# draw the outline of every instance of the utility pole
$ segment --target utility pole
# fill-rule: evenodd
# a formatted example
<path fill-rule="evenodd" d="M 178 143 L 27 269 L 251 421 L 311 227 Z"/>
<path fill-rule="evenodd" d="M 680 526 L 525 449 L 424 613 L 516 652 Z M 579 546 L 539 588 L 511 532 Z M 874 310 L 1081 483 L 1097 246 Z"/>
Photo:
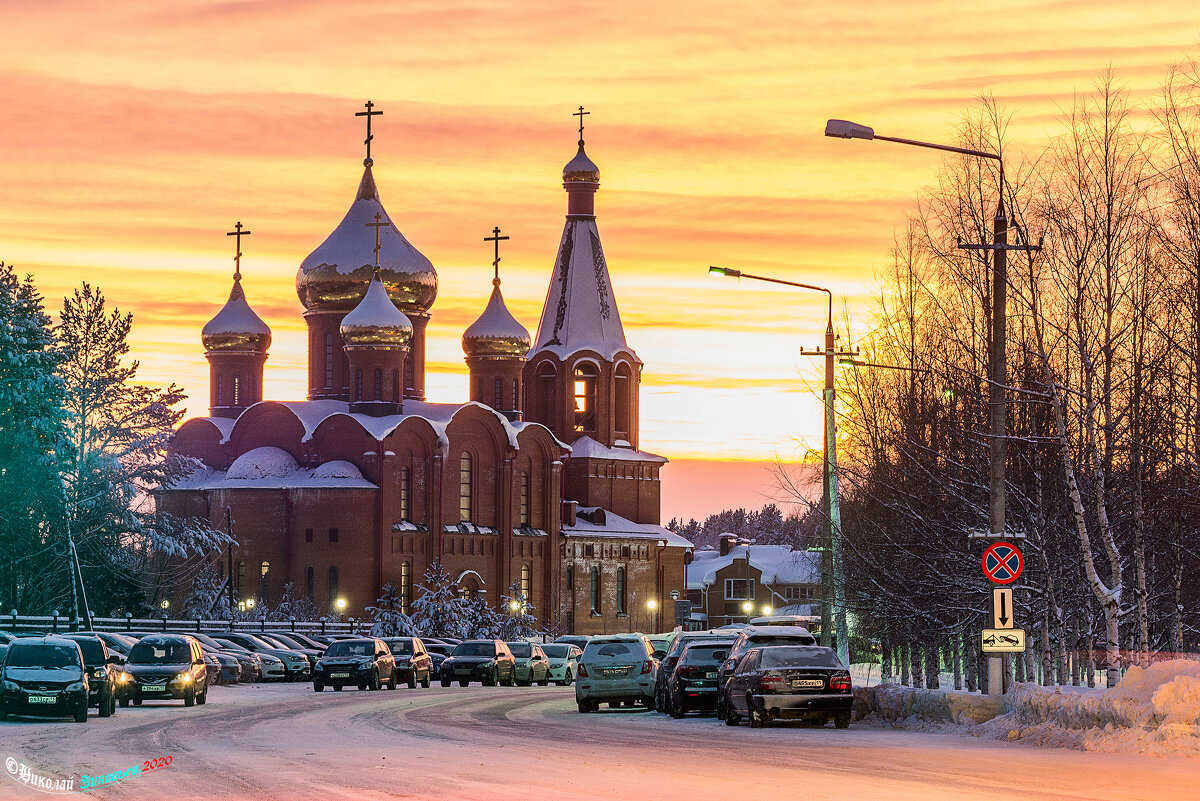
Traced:
<path fill-rule="evenodd" d="M 227 531 L 230 541 L 227 547 L 227 587 L 229 619 L 232 621 L 234 617 L 235 602 L 233 585 L 234 581 L 232 548 L 233 546 L 233 534 L 231 514 L 231 508 L 227 504 L 225 512 Z"/>

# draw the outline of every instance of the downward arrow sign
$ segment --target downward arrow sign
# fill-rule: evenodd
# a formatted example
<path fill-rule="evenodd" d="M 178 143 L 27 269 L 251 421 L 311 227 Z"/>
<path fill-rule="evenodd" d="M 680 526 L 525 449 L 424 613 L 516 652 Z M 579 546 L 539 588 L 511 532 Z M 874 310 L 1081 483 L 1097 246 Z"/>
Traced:
<path fill-rule="evenodd" d="M 999 621 L 1002 626 L 1006 625 L 1008 621 L 1008 616 L 1006 606 L 1007 593 L 1000 593 L 1000 614 L 998 618 Z"/>

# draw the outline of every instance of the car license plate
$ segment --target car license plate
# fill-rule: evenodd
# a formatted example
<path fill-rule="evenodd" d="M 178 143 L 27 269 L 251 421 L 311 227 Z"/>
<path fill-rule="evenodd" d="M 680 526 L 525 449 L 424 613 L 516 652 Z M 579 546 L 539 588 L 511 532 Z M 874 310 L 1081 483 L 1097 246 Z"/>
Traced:
<path fill-rule="evenodd" d="M 53 704 L 57 700 L 55 696 L 39 695 L 31 695 L 28 699 L 29 703 L 34 704 Z"/>
<path fill-rule="evenodd" d="M 336 672 L 330 674 L 332 678 L 349 678 L 350 673 L 346 672 Z"/>
<path fill-rule="evenodd" d="M 794 688 L 824 688 L 824 681 L 817 679 L 800 679 L 798 680 L 792 680 L 791 685 Z"/>
<path fill-rule="evenodd" d="M 624 676 L 627 672 L 627 668 L 607 668 L 602 671 L 604 675 L 609 676 Z"/>
<path fill-rule="evenodd" d="M 165 684 L 147 684 L 142 687 L 142 691 L 151 692 L 163 692 L 166 688 Z"/>
<path fill-rule="evenodd" d="M 704 675 L 706 679 L 713 679 L 717 678 L 717 673 L 715 672 L 708 672 Z"/>

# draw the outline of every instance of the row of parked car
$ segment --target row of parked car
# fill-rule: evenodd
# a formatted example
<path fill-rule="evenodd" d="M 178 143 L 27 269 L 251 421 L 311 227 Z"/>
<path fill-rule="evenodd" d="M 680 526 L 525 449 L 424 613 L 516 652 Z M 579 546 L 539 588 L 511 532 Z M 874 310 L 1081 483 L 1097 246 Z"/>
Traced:
<path fill-rule="evenodd" d="M 822 725 L 832 721 L 839 729 L 850 725 L 853 698 L 850 672 L 831 649 L 819 646 L 811 632 L 789 620 L 774 621 L 764 620 L 707 631 L 677 633 L 664 651 L 641 633 L 592 637 L 585 642 L 579 663 L 576 699 L 580 713 L 595 712 L 602 702 L 612 707 L 641 705 L 680 718 L 691 712 L 713 713 L 731 727 L 745 719 L 753 729 L 763 727 L 778 719 L 798 719 Z"/>

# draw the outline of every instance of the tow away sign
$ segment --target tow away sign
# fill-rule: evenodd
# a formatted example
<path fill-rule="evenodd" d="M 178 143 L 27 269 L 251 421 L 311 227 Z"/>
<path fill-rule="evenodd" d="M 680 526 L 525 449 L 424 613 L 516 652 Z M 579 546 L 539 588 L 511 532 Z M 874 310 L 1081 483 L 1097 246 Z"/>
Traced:
<path fill-rule="evenodd" d="M 1026 651 L 1026 633 L 1024 629 L 983 629 L 982 634 L 982 650 L 986 653 L 1020 653 Z"/>

